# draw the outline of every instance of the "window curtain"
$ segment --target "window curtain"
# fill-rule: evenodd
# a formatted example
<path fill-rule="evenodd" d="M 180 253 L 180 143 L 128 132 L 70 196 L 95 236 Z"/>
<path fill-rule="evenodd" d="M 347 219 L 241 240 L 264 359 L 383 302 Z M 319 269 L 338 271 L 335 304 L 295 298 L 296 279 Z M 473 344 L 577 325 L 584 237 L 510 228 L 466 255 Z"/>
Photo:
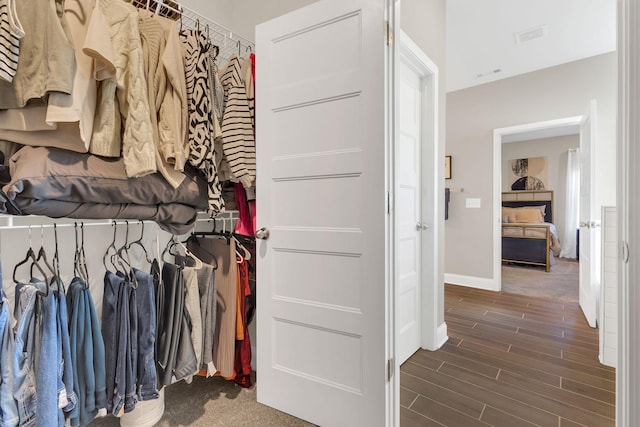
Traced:
<path fill-rule="evenodd" d="M 561 242 L 561 248 L 560 257 L 564 258 L 573 259 L 577 259 L 577 250 L 576 246 L 577 242 L 577 230 L 579 223 L 580 184 L 580 156 L 579 149 L 570 149 L 568 153 L 566 181 L 565 218 L 565 229 L 564 236 Z"/>

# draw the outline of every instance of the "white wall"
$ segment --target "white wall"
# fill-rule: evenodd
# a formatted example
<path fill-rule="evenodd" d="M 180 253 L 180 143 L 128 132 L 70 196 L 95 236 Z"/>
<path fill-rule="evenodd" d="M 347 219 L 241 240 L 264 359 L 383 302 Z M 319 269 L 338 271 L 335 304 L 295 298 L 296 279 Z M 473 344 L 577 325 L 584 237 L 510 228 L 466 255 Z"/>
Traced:
<path fill-rule="evenodd" d="M 553 220 L 562 243 L 565 227 L 566 177 L 568 149 L 579 147 L 579 135 L 571 135 L 503 144 L 502 149 L 502 191 L 511 191 L 508 179 L 509 165 L 509 160 L 534 157 L 547 157 L 548 163 L 547 190 L 554 190 Z"/>
<path fill-rule="evenodd" d="M 255 26 L 261 23 L 316 2 L 318 0 L 181 0 L 184 5 L 195 10 L 210 19 L 228 28 L 246 38 L 255 41 Z"/>
<path fill-rule="evenodd" d="M 595 177 L 596 185 L 594 197 L 598 212 L 601 205 L 616 205 L 616 177 L 615 173 L 617 58 L 614 52 L 446 94 L 447 96 L 447 153 L 453 156 L 453 178 L 447 182 L 448 187 L 464 187 L 464 193 L 452 194 L 449 210 L 449 219 L 446 223 L 445 273 L 488 279 L 493 279 L 493 220 L 499 217 L 492 211 L 493 167 L 492 154 L 494 129 L 586 114 L 590 99 L 596 99 L 598 105 Z M 466 197 L 481 198 L 481 209 L 465 209 Z"/>

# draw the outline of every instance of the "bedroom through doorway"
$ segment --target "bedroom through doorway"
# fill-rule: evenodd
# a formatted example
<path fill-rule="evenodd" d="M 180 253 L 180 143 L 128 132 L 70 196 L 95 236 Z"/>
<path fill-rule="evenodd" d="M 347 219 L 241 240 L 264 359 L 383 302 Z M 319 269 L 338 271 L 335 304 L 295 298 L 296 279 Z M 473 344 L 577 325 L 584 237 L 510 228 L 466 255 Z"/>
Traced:
<path fill-rule="evenodd" d="M 504 138 L 501 149 L 502 207 L 502 291 L 520 295 L 540 297 L 575 303 L 579 302 L 579 250 L 578 246 L 579 202 L 579 155 L 580 137 L 573 129 L 565 129 L 569 134 L 533 136 L 525 133 Z"/>

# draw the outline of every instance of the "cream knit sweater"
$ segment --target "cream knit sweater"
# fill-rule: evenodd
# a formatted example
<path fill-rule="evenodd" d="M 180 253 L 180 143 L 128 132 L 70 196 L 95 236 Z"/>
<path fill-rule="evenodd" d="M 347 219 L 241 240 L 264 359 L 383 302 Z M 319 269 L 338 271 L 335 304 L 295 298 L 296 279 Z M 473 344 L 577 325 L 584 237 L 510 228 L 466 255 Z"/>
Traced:
<path fill-rule="evenodd" d="M 128 177 L 138 177 L 157 171 L 154 142 L 150 114 L 147 86 L 144 74 L 144 61 L 138 25 L 138 14 L 133 6 L 120 0 L 99 0 L 98 5 L 109 27 L 113 56 L 113 63 L 116 67 L 116 75 L 108 77 L 100 82 L 98 90 L 98 99 L 93 134 L 89 151 L 93 154 L 111 157 L 119 157 L 121 148 Z M 95 52 L 85 50 L 86 54 L 92 56 Z"/>

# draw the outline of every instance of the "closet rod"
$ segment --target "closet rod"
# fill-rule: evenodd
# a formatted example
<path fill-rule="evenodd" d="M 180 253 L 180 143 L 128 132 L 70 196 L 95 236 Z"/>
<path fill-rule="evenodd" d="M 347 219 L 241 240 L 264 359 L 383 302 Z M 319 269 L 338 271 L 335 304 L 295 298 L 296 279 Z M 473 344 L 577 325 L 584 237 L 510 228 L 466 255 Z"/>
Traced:
<path fill-rule="evenodd" d="M 5 230 L 14 230 L 27 229 L 31 228 L 35 230 L 42 228 L 53 228 L 55 223 L 57 228 L 64 228 L 73 227 L 77 224 L 83 223 L 85 227 L 100 226 L 110 226 L 114 224 L 119 226 L 127 224 L 126 220 L 89 220 L 62 218 L 58 219 L 50 218 L 46 218 L 47 223 L 38 223 L 14 225 L 14 218 L 30 218 L 26 217 L 2 216 L 0 220 L 4 220 L 0 226 L 0 231 Z M 196 220 L 194 225 L 217 220 L 225 221 L 237 219 L 237 212 L 228 212 L 227 216 L 218 216 L 214 218 L 206 216 L 199 216 Z M 141 221 L 133 219 L 127 222 L 132 226 L 139 225 Z M 156 224 L 154 221 L 142 220 L 142 224 Z"/>

